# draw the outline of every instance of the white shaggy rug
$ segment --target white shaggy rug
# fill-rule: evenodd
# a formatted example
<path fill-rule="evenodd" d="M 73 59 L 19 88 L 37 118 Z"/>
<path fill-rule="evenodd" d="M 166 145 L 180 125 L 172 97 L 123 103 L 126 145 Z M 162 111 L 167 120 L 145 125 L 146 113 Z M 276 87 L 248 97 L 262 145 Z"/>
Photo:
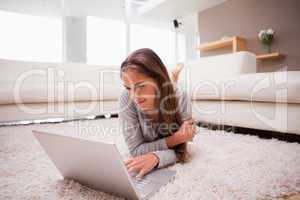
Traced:
<path fill-rule="evenodd" d="M 295 143 L 288 143 L 274 139 L 270 140 L 261 139 L 255 136 L 250 136 L 200 129 L 200 133 L 189 146 L 190 151 L 193 157 L 192 161 L 183 165 L 177 164 L 169 168 L 177 170 L 177 174 L 174 180 L 159 190 L 151 199 L 156 200 L 166 199 L 171 200 L 193 199 L 197 200 L 202 199 L 208 200 L 221 199 L 227 200 L 240 199 L 246 200 L 261 199 L 268 199 L 300 192 L 300 145 Z M 32 135 L 31 130 L 36 128 L 69 134 L 75 134 L 80 137 L 85 137 L 109 140 L 115 141 L 124 158 L 128 156 L 128 151 L 118 130 L 118 119 L 101 119 L 97 120 L 79 121 L 56 124 L 46 124 L 6 127 L 0 128 L 0 199 L 75 199 L 79 200 L 84 199 L 94 200 L 99 199 L 121 199 L 121 198 L 99 191 L 92 190 L 72 181 L 64 181 L 61 176 Z"/>

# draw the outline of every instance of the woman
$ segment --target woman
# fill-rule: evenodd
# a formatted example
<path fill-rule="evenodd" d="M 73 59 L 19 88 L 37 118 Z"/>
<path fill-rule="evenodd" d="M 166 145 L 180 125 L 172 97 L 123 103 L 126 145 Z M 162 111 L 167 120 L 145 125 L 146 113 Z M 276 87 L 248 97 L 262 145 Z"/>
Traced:
<path fill-rule="evenodd" d="M 124 162 L 129 172 L 134 172 L 138 173 L 137 177 L 142 177 L 153 169 L 167 166 L 178 161 L 182 163 L 188 161 L 187 142 L 191 140 L 195 133 L 195 127 L 193 119 L 191 117 L 191 105 L 186 93 L 180 90 L 180 88 L 171 82 L 166 68 L 157 54 L 150 49 L 145 48 L 137 50 L 127 57 L 125 61 L 121 64 L 121 78 L 125 88 L 122 92 L 119 99 L 119 120 L 124 138 L 130 152 L 133 157 Z"/>

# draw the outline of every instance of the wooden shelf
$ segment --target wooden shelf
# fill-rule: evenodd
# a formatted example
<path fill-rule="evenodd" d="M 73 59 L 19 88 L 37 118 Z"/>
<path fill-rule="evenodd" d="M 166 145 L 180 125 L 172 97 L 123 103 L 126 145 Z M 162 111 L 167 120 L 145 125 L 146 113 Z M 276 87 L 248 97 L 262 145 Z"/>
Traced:
<path fill-rule="evenodd" d="M 256 58 L 258 60 L 265 60 L 270 59 L 283 58 L 284 56 L 278 52 L 273 52 L 275 53 L 261 54 L 257 55 Z"/>
<path fill-rule="evenodd" d="M 232 48 L 232 52 L 234 52 L 246 50 L 246 43 L 245 39 L 237 36 L 232 37 L 228 38 L 227 38 L 211 42 L 205 43 L 200 45 L 198 49 L 201 51 L 209 51 L 231 46 Z"/>

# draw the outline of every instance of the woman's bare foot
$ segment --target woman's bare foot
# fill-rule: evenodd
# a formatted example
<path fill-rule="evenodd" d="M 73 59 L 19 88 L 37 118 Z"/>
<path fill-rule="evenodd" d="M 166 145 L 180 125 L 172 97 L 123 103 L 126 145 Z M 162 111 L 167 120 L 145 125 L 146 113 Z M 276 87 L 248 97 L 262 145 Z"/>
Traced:
<path fill-rule="evenodd" d="M 184 66 L 183 63 L 178 63 L 175 67 L 173 71 L 171 72 L 172 76 L 172 78 L 173 82 L 177 83 L 179 76 L 180 73 Z"/>

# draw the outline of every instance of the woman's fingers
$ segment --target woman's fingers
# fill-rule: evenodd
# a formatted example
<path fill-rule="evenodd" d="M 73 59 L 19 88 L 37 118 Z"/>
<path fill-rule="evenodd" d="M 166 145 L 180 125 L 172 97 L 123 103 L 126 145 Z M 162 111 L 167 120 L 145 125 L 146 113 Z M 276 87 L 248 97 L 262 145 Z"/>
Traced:
<path fill-rule="evenodd" d="M 193 120 L 195 119 L 191 118 L 185 121 L 189 124 L 191 124 L 195 121 Z"/>
<path fill-rule="evenodd" d="M 142 177 L 146 174 L 153 169 L 157 162 L 154 161 L 152 156 L 149 156 L 149 154 L 145 154 L 147 155 L 138 156 L 131 159 L 126 162 L 126 167 L 129 173 L 130 172 L 138 172 L 137 178 L 138 177 Z"/>
<path fill-rule="evenodd" d="M 190 127 L 189 125 L 190 131 L 189 130 L 190 137 L 190 141 L 193 141 L 193 139 L 196 134 L 196 123 L 194 119 L 193 118 L 189 120 L 189 123 Z"/>
<path fill-rule="evenodd" d="M 193 125 L 193 133 L 197 132 L 196 131 L 196 125 Z"/>
<path fill-rule="evenodd" d="M 146 174 L 148 173 L 148 169 L 144 168 L 143 169 L 142 168 L 136 177 L 138 178 L 141 178 Z"/>
<path fill-rule="evenodd" d="M 142 161 L 136 160 L 138 161 L 133 161 L 133 162 L 127 165 L 126 164 L 127 169 L 132 168 L 130 167 L 141 166 L 145 163 Z"/>
<path fill-rule="evenodd" d="M 147 160 L 143 159 L 143 157 L 141 156 L 137 156 L 139 157 L 136 157 L 132 160 L 134 161 L 132 161 L 126 165 L 126 167 L 128 170 L 129 171 L 138 171 L 142 169 L 147 163 Z"/>
<path fill-rule="evenodd" d="M 141 170 L 142 169 L 142 165 L 139 164 L 128 168 L 128 172 L 136 172 Z"/>
<path fill-rule="evenodd" d="M 143 167 L 140 171 L 138 175 L 136 176 L 139 178 L 141 178 L 146 174 L 148 173 L 156 166 L 152 164 L 153 163 L 148 162 L 144 164 Z"/>
<path fill-rule="evenodd" d="M 125 163 L 126 167 L 130 167 L 129 166 L 137 164 L 139 160 L 138 157 L 135 157 L 129 160 L 129 161 Z"/>
<path fill-rule="evenodd" d="M 134 158 L 130 158 L 125 161 L 124 162 L 125 165 L 127 165 L 134 161 Z"/>
<path fill-rule="evenodd" d="M 127 166 L 128 171 L 138 171 L 143 168 L 144 164 L 145 163 L 140 161 L 136 161 L 131 164 Z"/>
<path fill-rule="evenodd" d="M 181 129 L 181 133 L 184 134 L 185 140 L 186 141 L 192 141 L 193 136 L 194 138 L 195 132 L 195 128 L 196 124 L 194 119 L 192 118 L 189 119 L 184 121 L 184 122 Z"/>

